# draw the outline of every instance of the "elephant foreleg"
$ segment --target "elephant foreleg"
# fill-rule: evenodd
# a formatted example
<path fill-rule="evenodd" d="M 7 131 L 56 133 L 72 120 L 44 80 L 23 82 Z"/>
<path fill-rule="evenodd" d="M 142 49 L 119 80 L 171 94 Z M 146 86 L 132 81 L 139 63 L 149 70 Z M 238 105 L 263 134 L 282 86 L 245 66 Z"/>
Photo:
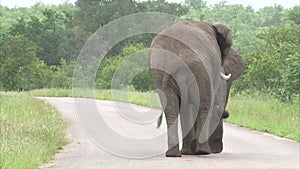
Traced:
<path fill-rule="evenodd" d="M 218 153 L 222 152 L 223 148 L 223 144 L 222 140 L 223 136 L 223 121 L 221 118 L 217 127 L 213 132 L 213 133 L 209 139 L 209 143 L 212 153 Z"/>

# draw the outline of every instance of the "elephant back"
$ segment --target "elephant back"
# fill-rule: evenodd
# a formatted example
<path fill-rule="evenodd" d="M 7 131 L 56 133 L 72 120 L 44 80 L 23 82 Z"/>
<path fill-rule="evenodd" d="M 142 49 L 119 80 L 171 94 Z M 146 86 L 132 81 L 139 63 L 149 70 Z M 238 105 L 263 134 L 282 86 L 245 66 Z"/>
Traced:
<path fill-rule="evenodd" d="M 164 52 L 158 54 L 157 50 L 153 56 L 151 53 L 149 58 L 155 62 L 150 61 L 153 64 L 162 64 L 166 66 L 172 65 L 173 71 L 170 72 L 174 74 L 179 67 L 178 60 L 183 62 L 191 68 L 195 67 L 197 69 L 205 69 L 209 75 L 214 78 L 210 80 L 215 81 L 214 77 L 219 77 L 220 67 L 221 67 L 220 50 L 217 41 L 215 37 L 215 32 L 209 24 L 205 23 L 200 23 L 196 26 L 194 22 L 181 22 L 163 31 L 155 37 L 151 45 L 150 54 L 151 52 L 152 54 L 151 49 L 159 49 Z M 172 55 L 168 55 L 164 53 L 172 53 Z M 199 24 L 203 24 L 200 27 Z M 156 57 L 152 59 L 151 57 Z"/>

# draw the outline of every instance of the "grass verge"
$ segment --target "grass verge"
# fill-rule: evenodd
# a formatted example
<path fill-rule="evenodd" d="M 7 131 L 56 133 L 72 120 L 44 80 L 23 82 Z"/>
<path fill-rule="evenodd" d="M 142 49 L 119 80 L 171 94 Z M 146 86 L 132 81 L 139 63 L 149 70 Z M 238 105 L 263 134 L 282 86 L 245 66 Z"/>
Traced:
<path fill-rule="evenodd" d="M 291 139 L 300 142 L 300 115 L 299 108 L 300 102 L 298 98 L 292 103 L 284 103 L 270 97 L 266 96 L 259 95 L 253 96 L 248 96 L 238 95 L 230 98 L 227 109 L 230 113 L 230 117 L 226 121 L 230 123 L 260 131 L 270 133 L 279 136 Z"/>
<path fill-rule="evenodd" d="M 93 98 L 101 100 L 112 100 L 122 102 L 131 103 L 144 106 L 160 108 L 160 103 L 158 95 L 156 93 L 150 92 L 145 93 L 141 92 L 132 91 L 128 92 L 117 90 L 81 90 L 72 91 L 72 89 L 44 89 L 40 90 L 33 90 L 25 92 L 28 95 L 32 96 L 49 97 L 71 97 L 75 96 L 81 98 Z"/>
<path fill-rule="evenodd" d="M 0 93 L 0 166 L 1 169 L 32 169 L 37 168 L 42 164 L 49 161 L 52 157 L 61 147 L 67 143 L 67 139 L 65 137 L 65 130 L 66 124 L 61 118 L 61 114 L 52 106 L 43 101 L 23 94 L 13 93 Z"/>

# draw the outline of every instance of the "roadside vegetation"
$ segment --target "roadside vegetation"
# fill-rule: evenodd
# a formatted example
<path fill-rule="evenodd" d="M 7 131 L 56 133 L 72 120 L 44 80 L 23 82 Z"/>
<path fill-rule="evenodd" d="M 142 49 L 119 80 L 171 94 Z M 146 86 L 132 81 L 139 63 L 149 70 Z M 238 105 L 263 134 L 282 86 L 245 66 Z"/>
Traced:
<path fill-rule="evenodd" d="M 300 142 L 300 114 L 299 110 L 300 100 L 297 98 L 295 98 L 294 102 L 289 102 L 285 103 L 273 98 L 269 95 L 255 94 L 250 95 L 248 94 L 238 94 L 230 97 L 227 109 L 230 113 L 230 117 L 226 121 L 230 123 L 260 131 L 270 133 L 278 136 L 288 138 Z"/>
<path fill-rule="evenodd" d="M 23 94 L 13 93 L 12 92 L 6 93 L 0 92 L 0 166 L 1 169 L 25 169 L 37 168 L 42 164 L 48 162 L 52 157 L 60 148 L 67 143 L 67 139 L 65 135 L 66 122 L 63 121 L 60 114 L 57 109 L 41 100 Z"/>

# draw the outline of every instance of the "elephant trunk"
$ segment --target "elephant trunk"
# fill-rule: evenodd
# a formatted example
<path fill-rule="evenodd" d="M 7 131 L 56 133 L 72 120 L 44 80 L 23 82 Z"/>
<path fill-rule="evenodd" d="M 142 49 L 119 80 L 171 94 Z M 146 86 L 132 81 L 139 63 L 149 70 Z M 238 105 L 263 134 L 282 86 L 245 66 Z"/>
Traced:
<path fill-rule="evenodd" d="M 231 73 L 227 75 L 226 75 L 221 72 L 221 77 L 225 80 L 229 80 L 231 76 Z"/>

